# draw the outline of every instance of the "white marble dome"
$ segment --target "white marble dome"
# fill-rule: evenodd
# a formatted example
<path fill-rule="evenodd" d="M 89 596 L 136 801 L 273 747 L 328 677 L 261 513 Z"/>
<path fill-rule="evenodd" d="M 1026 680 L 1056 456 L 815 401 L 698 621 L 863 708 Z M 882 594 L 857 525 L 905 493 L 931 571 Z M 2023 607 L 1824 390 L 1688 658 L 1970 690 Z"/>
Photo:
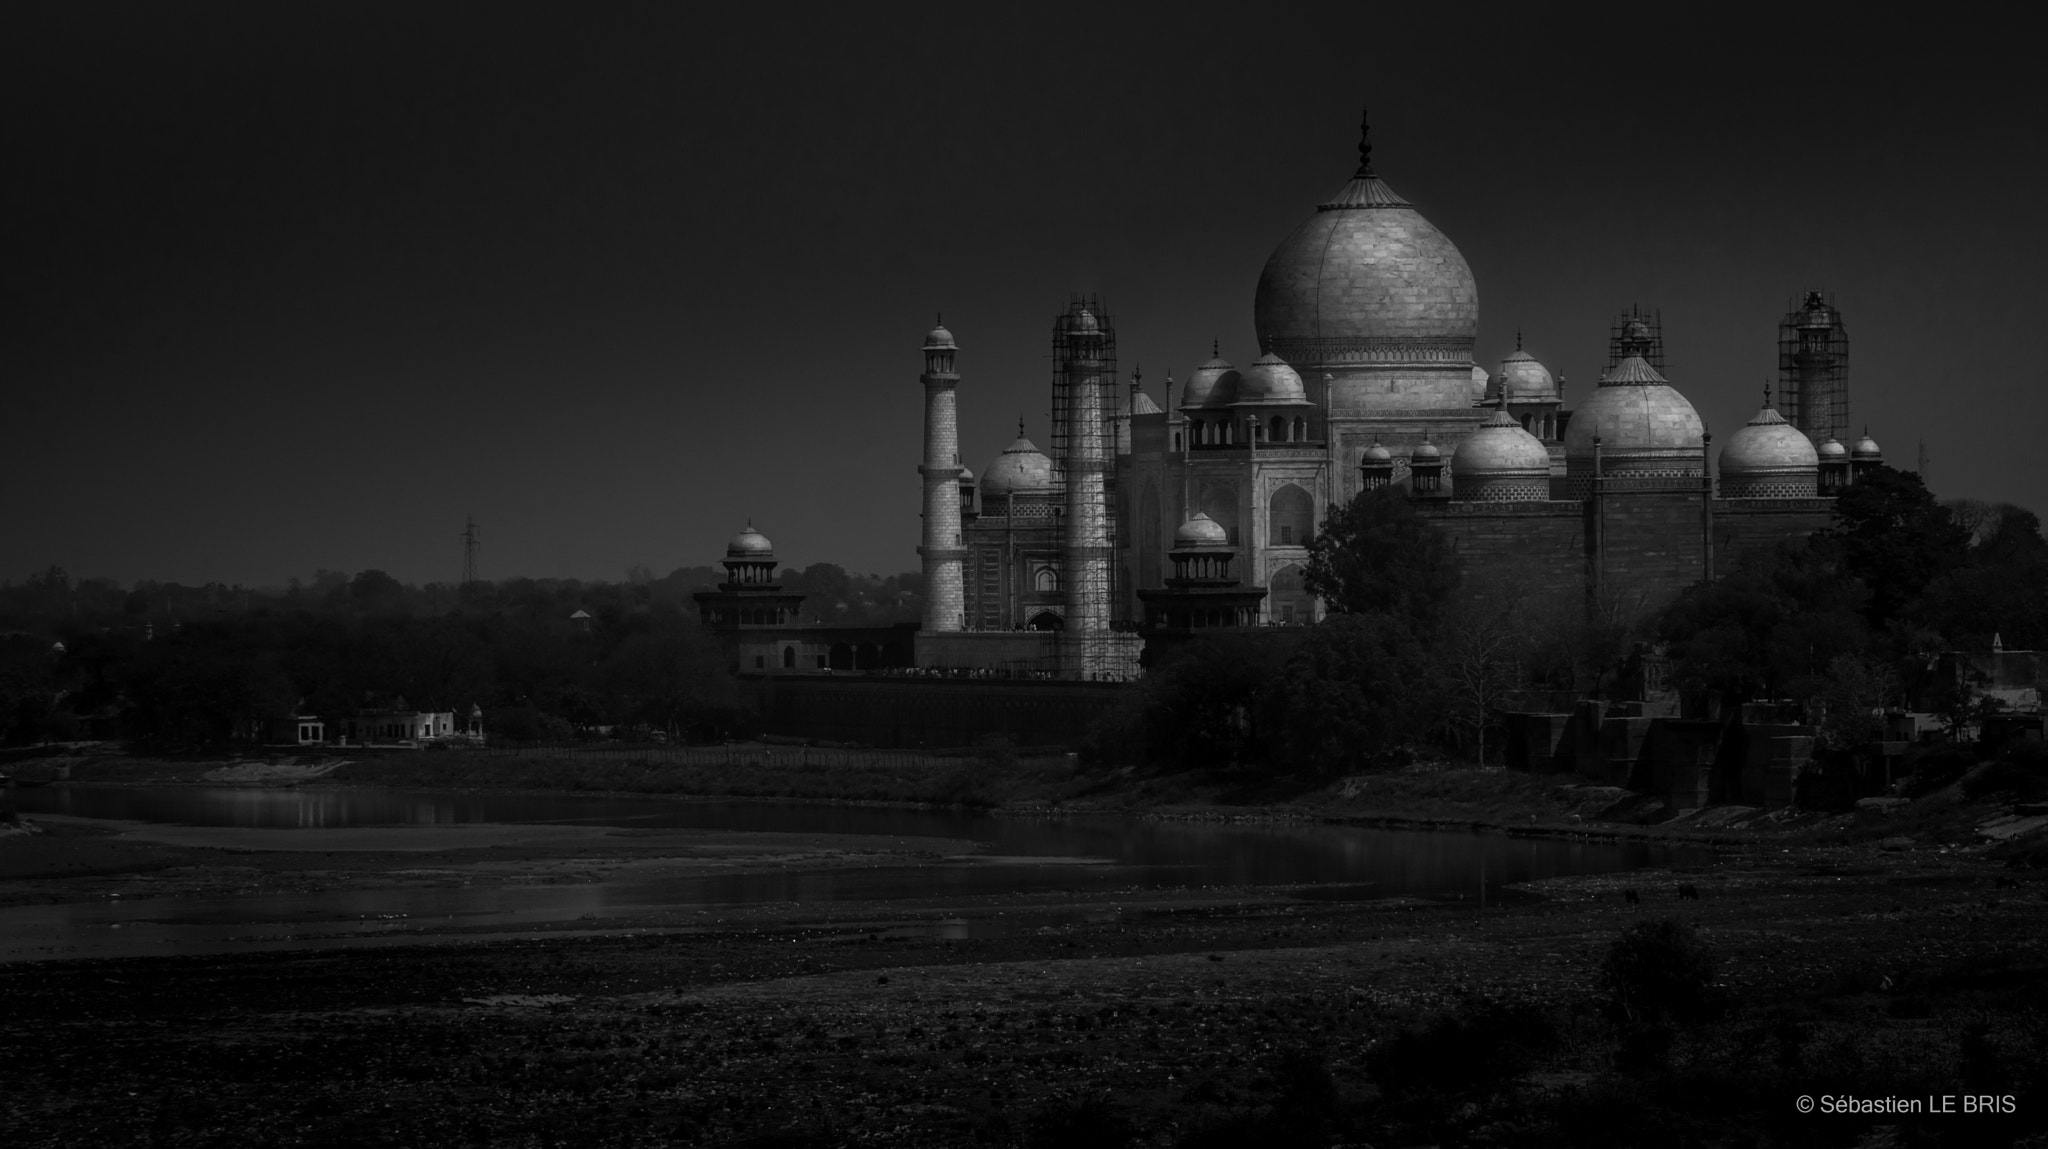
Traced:
<path fill-rule="evenodd" d="M 1034 493 L 1049 493 L 1053 487 L 1053 462 L 1021 434 L 982 473 L 979 488 L 984 499 Z"/>
<path fill-rule="evenodd" d="M 743 531 L 730 540 L 726 553 L 728 558 L 751 558 L 760 559 L 773 557 L 772 543 L 749 522 Z"/>
<path fill-rule="evenodd" d="M 1720 455 L 1719 470 L 1722 496 L 1731 498 L 1813 497 L 1817 492 L 1819 453 L 1810 440 L 1768 405 L 1729 438 Z"/>
<path fill-rule="evenodd" d="M 1227 406 L 1236 401 L 1239 373 L 1219 354 L 1196 369 L 1185 383 L 1181 407 L 1188 408 Z"/>
<path fill-rule="evenodd" d="M 1375 176 L 1362 171 L 1280 243 L 1266 262 L 1255 295 L 1255 326 L 1260 339 L 1294 362 L 1322 362 L 1331 345 L 1389 340 L 1428 342 L 1472 340 L 1478 321 L 1478 287 L 1468 264 L 1451 239 Z"/>
<path fill-rule="evenodd" d="M 1698 454 L 1705 428 L 1691 404 L 1640 356 L 1627 357 L 1573 413 L 1565 435 L 1567 454 L 1592 456 L 1594 437 L 1600 437 L 1602 455 L 1611 458 L 1631 455 L 1689 451 Z"/>
<path fill-rule="evenodd" d="M 1510 502 L 1546 500 L 1550 495 L 1550 457 L 1546 446 L 1503 409 L 1497 409 L 1491 417 L 1455 447 L 1450 463 L 1454 498 L 1465 501 Z"/>
<path fill-rule="evenodd" d="M 1308 402 L 1302 379 L 1296 371 L 1277 355 L 1269 351 L 1240 373 L 1236 385 L 1236 402 L 1276 404 Z"/>
<path fill-rule="evenodd" d="M 1505 411 L 1497 410 L 1486 422 L 1465 437 L 1452 454 L 1450 469 L 1454 477 L 1512 473 L 1549 475 L 1550 459 L 1546 446 Z"/>
<path fill-rule="evenodd" d="M 1743 427 L 1730 436 L 1720 453 L 1719 468 L 1722 475 L 1784 471 L 1790 469 L 1811 469 L 1818 465 L 1819 456 L 1812 442 L 1770 407 L 1765 407 Z"/>
<path fill-rule="evenodd" d="M 1867 430 L 1850 451 L 1851 459 L 1866 461 L 1873 461 L 1881 459 L 1881 451 L 1878 444 L 1869 435 Z"/>
<path fill-rule="evenodd" d="M 1175 543 L 1177 549 L 1190 549 L 1206 547 L 1221 547 L 1229 545 L 1226 529 L 1204 513 L 1198 512 L 1175 531 Z"/>
<path fill-rule="evenodd" d="M 1553 374 L 1531 354 L 1519 348 L 1501 361 L 1500 386 L 1509 403 L 1557 401 L 1557 387 Z"/>

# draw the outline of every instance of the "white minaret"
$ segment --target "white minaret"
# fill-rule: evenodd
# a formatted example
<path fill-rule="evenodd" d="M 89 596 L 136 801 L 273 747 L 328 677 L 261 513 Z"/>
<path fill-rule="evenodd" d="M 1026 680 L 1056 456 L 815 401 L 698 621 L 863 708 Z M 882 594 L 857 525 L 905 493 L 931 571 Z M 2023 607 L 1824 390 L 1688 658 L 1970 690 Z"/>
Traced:
<path fill-rule="evenodd" d="M 942 322 L 928 333 L 924 346 L 925 368 L 921 378 L 925 390 L 924 460 L 919 469 L 923 483 L 923 545 L 919 547 L 925 579 L 925 608 L 923 631 L 956 631 L 964 629 L 963 561 L 966 553 L 961 543 L 960 475 L 956 396 L 958 378 L 953 361 L 958 348 Z"/>
<path fill-rule="evenodd" d="M 1103 403 L 1103 335 L 1096 317 L 1085 308 L 1069 314 L 1066 329 L 1067 358 L 1062 366 L 1067 378 L 1068 415 L 1065 457 L 1061 461 L 1065 484 L 1063 528 L 1068 674 L 1091 674 L 1103 669 L 1104 655 L 1097 640 L 1110 632 L 1110 551 L 1106 510 L 1105 472 L 1107 465 Z"/>

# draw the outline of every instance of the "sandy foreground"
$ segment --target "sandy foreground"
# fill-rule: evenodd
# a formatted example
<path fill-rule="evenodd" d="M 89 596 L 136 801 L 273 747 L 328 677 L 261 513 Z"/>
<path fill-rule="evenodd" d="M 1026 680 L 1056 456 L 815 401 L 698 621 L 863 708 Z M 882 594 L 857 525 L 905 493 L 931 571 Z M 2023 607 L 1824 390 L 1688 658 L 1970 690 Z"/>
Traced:
<path fill-rule="evenodd" d="M 8 1145 L 805 1145 L 2040 1144 L 2048 1097 L 2022 1069 L 2048 1066 L 2048 881 L 1957 851 L 1796 848 L 1761 841 L 1683 874 L 1653 872 L 1532 882 L 1497 901 L 1322 901 L 1282 888 L 1012 895 L 953 905 L 907 901 L 765 906 L 711 916 L 685 929 L 628 918 L 588 923 L 595 934 L 341 950 L 0 963 L 0 1074 Z M 973 847 L 945 839 L 524 826 L 279 831 L 97 825 L 48 818 L 51 834 L 0 840 L 0 904 L 21 906 L 97 898 L 384 888 L 425 881 L 587 882 L 620 866 L 696 867 L 708 872 L 936 863 Z M 1623 929 L 1661 917 L 1685 922 L 1712 948 L 1722 1004 L 1712 1020 L 1634 1026 L 1605 1012 L 1599 966 Z M 1797 1098 L 1858 1095 L 1917 1098 L 1918 1114 L 1799 1114 Z M 2005 1097 L 1991 1113 L 1926 1112 L 1939 1096 Z M 960 937 L 946 925 L 964 912 L 1009 923 L 997 936 Z"/>

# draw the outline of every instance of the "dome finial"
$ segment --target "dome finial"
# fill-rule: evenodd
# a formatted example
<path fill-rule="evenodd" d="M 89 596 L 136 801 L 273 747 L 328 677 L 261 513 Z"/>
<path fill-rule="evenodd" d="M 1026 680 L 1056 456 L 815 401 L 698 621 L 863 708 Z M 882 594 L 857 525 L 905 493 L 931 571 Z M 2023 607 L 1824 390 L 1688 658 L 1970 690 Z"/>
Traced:
<path fill-rule="evenodd" d="M 1020 439 L 1025 437 L 1025 419 L 1022 413 L 1020 413 L 1018 424 L 1018 434 Z"/>
<path fill-rule="evenodd" d="M 943 319 L 942 312 L 935 311 L 935 326 L 943 327 Z"/>
<path fill-rule="evenodd" d="M 1374 178 L 1370 158 L 1372 149 L 1369 139 L 1369 109 L 1362 109 L 1358 149 L 1359 153 L 1359 166 L 1354 178 Z"/>
<path fill-rule="evenodd" d="M 1519 351 L 1523 350 L 1523 337 L 1522 330 L 1518 327 L 1516 335 L 1516 350 Z"/>
<path fill-rule="evenodd" d="M 1763 408 L 1768 409 L 1772 407 L 1772 387 L 1770 381 L 1766 379 L 1763 385 Z"/>
<path fill-rule="evenodd" d="M 1220 339 L 1212 338 L 1212 358 L 1220 358 Z"/>

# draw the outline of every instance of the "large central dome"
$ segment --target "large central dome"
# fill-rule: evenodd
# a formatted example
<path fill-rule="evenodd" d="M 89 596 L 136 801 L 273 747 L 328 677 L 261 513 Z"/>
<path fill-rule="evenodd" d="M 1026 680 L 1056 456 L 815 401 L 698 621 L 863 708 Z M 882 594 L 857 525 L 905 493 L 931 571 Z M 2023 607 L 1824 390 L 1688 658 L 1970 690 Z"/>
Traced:
<path fill-rule="evenodd" d="M 1471 268 L 1451 240 L 1371 172 L 1368 146 L 1362 144 L 1360 169 L 1341 191 L 1287 237 L 1269 257 L 1259 282 L 1255 302 L 1255 324 L 1262 344 L 1299 367 L 1351 361 L 1429 361 L 1469 357 L 1478 319 L 1478 294 Z"/>

